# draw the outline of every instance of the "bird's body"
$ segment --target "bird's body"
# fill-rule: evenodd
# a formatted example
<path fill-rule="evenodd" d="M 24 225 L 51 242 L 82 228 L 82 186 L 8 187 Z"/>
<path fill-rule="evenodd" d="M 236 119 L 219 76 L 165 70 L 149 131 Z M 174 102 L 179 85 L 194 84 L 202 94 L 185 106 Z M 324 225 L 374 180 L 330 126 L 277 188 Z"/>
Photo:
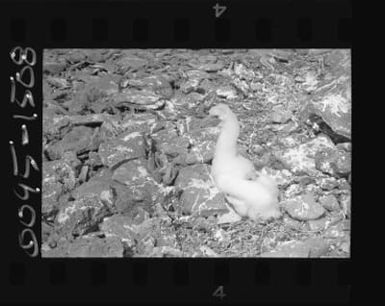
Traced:
<path fill-rule="evenodd" d="M 245 179 L 256 179 L 257 175 L 252 162 L 240 155 L 235 156 L 231 156 L 224 154 L 216 154 L 217 158 L 213 160 L 212 167 L 212 172 L 215 172 L 217 176 L 223 174 L 231 174 L 233 177 Z"/>
<path fill-rule="evenodd" d="M 226 198 L 233 206 L 235 210 L 239 215 L 248 217 L 255 220 L 259 217 L 266 219 L 272 217 L 279 217 L 280 213 L 278 207 L 278 189 L 274 180 L 267 176 L 256 172 L 251 161 L 238 154 L 237 149 L 237 139 L 239 135 L 239 124 L 235 114 L 231 111 L 229 107 L 223 104 L 220 104 L 211 108 L 209 114 L 213 116 L 217 116 L 221 121 L 221 131 L 216 145 L 214 159 L 213 158 L 211 173 L 219 190 L 226 194 Z"/>

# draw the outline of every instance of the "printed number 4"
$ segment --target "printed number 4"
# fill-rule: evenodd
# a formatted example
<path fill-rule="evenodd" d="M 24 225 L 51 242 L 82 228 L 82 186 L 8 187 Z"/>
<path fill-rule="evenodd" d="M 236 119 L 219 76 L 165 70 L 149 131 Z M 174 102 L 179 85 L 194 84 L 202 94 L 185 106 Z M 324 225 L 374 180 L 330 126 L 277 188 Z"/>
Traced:
<path fill-rule="evenodd" d="M 218 297 L 221 299 L 222 299 L 227 295 L 224 292 L 224 287 L 222 286 L 220 286 L 214 291 L 213 296 Z"/>
<path fill-rule="evenodd" d="M 221 6 L 217 3 L 214 7 L 213 5 L 213 9 L 215 10 L 215 17 L 218 18 L 222 15 L 227 8 L 226 6 Z"/>

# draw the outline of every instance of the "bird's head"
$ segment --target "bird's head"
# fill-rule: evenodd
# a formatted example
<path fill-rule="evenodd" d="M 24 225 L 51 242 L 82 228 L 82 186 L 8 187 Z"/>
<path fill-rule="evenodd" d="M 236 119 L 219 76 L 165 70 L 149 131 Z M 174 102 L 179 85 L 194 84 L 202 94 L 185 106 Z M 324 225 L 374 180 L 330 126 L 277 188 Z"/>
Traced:
<path fill-rule="evenodd" d="M 209 111 L 209 116 L 216 117 L 220 119 L 222 121 L 226 120 L 231 112 L 230 107 L 222 103 L 212 107 Z"/>

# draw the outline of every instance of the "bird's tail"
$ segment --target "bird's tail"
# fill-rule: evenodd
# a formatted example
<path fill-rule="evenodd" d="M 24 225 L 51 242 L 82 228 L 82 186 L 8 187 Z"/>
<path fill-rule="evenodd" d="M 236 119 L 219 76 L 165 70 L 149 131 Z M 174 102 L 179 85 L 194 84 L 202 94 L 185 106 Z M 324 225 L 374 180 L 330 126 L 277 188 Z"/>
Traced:
<path fill-rule="evenodd" d="M 220 190 L 228 195 L 228 199 L 238 213 L 243 216 L 246 215 L 255 220 L 258 216 L 262 218 L 278 217 L 281 215 L 278 206 L 278 189 L 275 181 L 267 176 L 262 174 L 254 181 L 236 178 L 227 175 L 223 175 L 217 178 L 216 184 Z"/>

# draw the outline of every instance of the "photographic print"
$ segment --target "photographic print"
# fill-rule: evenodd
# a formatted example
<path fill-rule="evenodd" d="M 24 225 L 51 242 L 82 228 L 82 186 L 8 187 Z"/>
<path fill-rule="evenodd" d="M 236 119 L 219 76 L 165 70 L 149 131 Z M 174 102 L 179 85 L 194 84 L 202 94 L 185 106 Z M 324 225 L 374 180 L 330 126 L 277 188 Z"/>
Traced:
<path fill-rule="evenodd" d="M 351 183 L 351 49 L 43 49 L 42 238 L 41 257 L 164 257 L 187 258 L 216 257 L 287 258 L 350 258 Z"/>

